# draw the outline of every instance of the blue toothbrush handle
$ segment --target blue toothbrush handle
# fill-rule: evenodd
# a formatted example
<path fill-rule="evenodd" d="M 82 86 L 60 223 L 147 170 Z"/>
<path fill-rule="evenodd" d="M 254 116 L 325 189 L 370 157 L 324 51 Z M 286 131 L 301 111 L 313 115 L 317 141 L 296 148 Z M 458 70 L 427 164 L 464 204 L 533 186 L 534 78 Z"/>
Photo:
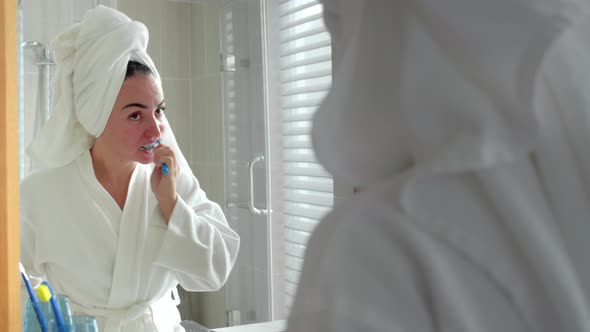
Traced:
<path fill-rule="evenodd" d="M 34 291 L 30 283 L 26 277 L 22 272 L 21 275 L 23 279 L 31 300 L 32 305 L 38 320 L 42 332 L 47 332 L 47 324 L 43 314 L 40 308 Z"/>
<path fill-rule="evenodd" d="M 162 174 L 164 175 L 168 175 L 169 173 L 169 169 L 167 164 L 166 163 L 162 163 L 162 167 L 161 165 L 162 170 Z"/>
<path fill-rule="evenodd" d="M 67 332 L 67 330 L 64 322 L 62 316 L 61 311 L 55 298 L 52 296 L 51 300 L 50 300 L 54 313 L 58 327 L 60 332 Z"/>
<path fill-rule="evenodd" d="M 63 320 L 63 317 L 57 301 L 55 297 L 55 294 L 52 288 L 48 282 L 44 281 L 42 282 L 47 286 L 51 293 L 51 297 L 50 302 L 53 309 L 56 321 L 60 332 L 68 332 L 66 328 L 65 323 Z"/>

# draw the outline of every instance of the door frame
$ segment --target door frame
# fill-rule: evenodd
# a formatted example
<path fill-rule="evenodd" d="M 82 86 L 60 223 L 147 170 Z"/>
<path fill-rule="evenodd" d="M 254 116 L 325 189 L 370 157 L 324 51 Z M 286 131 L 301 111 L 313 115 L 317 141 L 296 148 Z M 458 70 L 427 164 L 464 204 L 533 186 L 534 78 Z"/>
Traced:
<path fill-rule="evenodd" d="M 21 330 L 20 313 L 20 277 L 17 267 L 19 259 L 19 224 L 18 220 L 19 202 L 18 186 L 19 182 L 18 163 L 18 95 L 17 72 L 17 0 L 5 0 L 0 2 L 0 50 L 4 50 L 0 54 L 0 286 L 0 331 L 16 332 Z"/>

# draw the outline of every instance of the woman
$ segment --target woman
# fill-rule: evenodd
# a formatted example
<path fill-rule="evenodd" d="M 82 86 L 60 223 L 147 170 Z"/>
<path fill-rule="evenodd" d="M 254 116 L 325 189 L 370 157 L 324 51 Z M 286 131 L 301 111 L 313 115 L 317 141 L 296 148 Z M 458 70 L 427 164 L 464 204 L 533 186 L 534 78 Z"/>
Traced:
<path fill-rule="evenodd" d="M 58 36 L 53 46 L 57 65 L 54 113 L 27 150 L 34 161 L 43 167 L 21 183 L 21 260 L 29 273 L 50 280 L 56 292 L 68 295 L 74 312 L 97 316 L 100 331 L 182 331 L 179 314 L 170 292 L 180 283 L 188 291 L 210 291 L 219 289 L 226 281 L 235 261 L 239 245 L 239 237 L 228 225 L 219 206 L 207 199 L 179 149 L 163 112 L 166 107 L 159 74 L 146 52 L 148 33 L 145 26 L 110 8 L 99 6 L 86 14 L 83 20 Z"/>
<path fill-rule="evenodd" d="M 370 331 L 423 332 L 447 331 L 508 332 L 571 332 L 590 331 L 590 181 L 590 100 L 587 87 L 590 74 L 590 10 L 587 0 L 424 0 L 402 1 L 378 0 L 325 0 L 325 19 L 332 36 L 336 59 L 333 87 L 313 119 L 313 141 L 319 161 L 338 179 L 363 188 L 363 192 L 335 208 L 316 228 L 308 244 L 299 286 L 288 325 L 288 332 Z"/>

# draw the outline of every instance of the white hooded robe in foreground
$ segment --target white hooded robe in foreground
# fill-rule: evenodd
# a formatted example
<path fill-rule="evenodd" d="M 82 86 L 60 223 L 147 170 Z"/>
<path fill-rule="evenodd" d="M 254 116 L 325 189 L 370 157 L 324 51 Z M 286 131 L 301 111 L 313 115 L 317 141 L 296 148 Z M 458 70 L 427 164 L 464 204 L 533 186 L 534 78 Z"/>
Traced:
<path fill-rule="evenodd" d="M 325 0 L 325 21 L 332 35 L 336 61 L 332 89 L 314 117 L 313 140 L 318 159 L 338 180 L 363 187 L 363 192 L 337 207 L 317 226 L 308 244 L 300 282 L 288 324 L 288 332 L 346 332 L 350 331 L 441 332 L 575 332 L 590 331 L 590 116 L 590 20 L 586 1 L 512 0 L 424 0 L 402 1 L 380 0 Z"/>

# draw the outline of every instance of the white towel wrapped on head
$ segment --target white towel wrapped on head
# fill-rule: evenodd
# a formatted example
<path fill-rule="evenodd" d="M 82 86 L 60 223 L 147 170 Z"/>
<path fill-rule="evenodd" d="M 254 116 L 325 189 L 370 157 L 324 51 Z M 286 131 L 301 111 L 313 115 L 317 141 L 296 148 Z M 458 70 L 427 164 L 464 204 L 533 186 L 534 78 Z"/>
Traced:
<path fill-rule="evenodd" d="M 147 28 L 141 22 L 133 21 L 122 13 L 108 7 L 98 6 L 86 14 L 81 22 L 72 26 L 58 36 L 51 46 L 57 66 L 53 84 L 53 100 L 52 115 L 28 148 L 27 152 L 36 164 L 42 167 L 60 167 L 76 159 L 83 151 L 87 151 L 104 129 L 119 91 L 125 78 L 127 65 L 130 60 L 136 61 L 149 67 L 154 75 L 159 79 L 158 71 L 147 52 L 149 34 Z"/>

